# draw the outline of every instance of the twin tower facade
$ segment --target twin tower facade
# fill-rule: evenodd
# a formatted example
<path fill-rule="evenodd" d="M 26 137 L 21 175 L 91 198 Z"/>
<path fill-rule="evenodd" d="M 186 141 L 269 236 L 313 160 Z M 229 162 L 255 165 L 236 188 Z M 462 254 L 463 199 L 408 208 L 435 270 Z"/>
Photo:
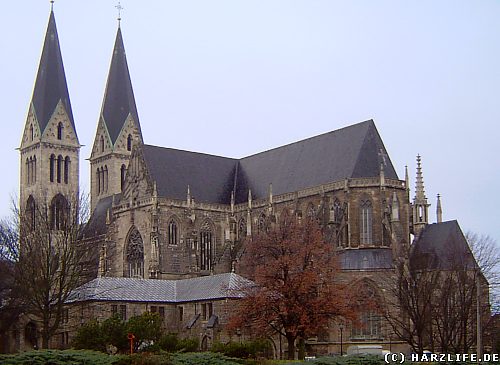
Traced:
<path fill-rule="evenodd" d="M 373 121 L 369 120 L 311 138 L 240 159 L 229 158 L 147 145 L 143 139 L 120 27 L 118 27 L 101 111 L 90 158 L 91 180 L 91 215 L 83 237 L 96 252 L 96 275 L 176 279 L 237 270 L 245 239 L 280 222 L 281 217 L 294 214 L 298 219 L 314 216 L 322 226 L 327 240 L 341 251 L 343 269 L 360 272 L 390 270 L 404 245 L 410 245 L 412 233 L 416 235 L 428 224 L 428 204 L 425 196 L 419 158 L 415 200 L 410 204 L 408 176 L 404 181 L 399 179 Z M 53 229 L 58 229 L 68 212 L 78 206 L 80 145 L 70 102 L 54 15 L 51 10 L 38 72 L 20 147 L 21 163 L 20 208 L 35 219 L 36 208 L 47 207 Z"/>
<path fill-rule="evenodd" d="M 79 199 L 79 161 L 80 145 L 68 91 L 54 13 L 51 11 L 32 98 L 22 137 L 20 149 L 21 160 L 20 179 L 20 207 L 32 215 L 38 207 L 50 208 L 53 224 L 58 223 L 57 214 L 64 214 L 64 210 L 74 208 Z M 99 199 L 121 192 L 133 142 L 142 141 L 140 125 L 126 59 L 121 30 L 118 28 L 103 104 L 98 122 L 97 131 L 90 158 L 91 172 L 91 209 L 93 210 Z"/>

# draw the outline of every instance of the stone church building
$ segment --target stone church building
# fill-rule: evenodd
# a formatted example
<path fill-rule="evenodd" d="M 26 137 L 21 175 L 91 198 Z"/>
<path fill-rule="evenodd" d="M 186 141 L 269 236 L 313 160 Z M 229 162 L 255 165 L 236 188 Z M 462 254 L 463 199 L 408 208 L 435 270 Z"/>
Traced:
<path fill-rule="evenodd" d="M 340 250 L 342 268 L 352 281 L 380 293 L 394 271 L 394 260 L 429 223 L 428 204 L 424 191 L 420 157 L 418 163 L 415 197 L 411 201 L 407 171 L 404 180 L 398 176 L 373 120 L 365 121 L 310 138 L 239 159 L 149 145 L 144 142 L 121 30 L 118 26 L 106 87 L 89 162 L 91 174 L 91 215 L 83 238 L 96 253 L 95 278 L 72 304 L 84 305 L 74 321 L 80 324 L 91 317 L 104 319 L 113 313 L 120 313 L 124 319 L 147 310 L 160 312 L 166 319 L 169 330 L 200 338 L 201 347 L 207 348 L 212 341 L 230 339 L 223 329 L 233 297 L 219 292 L 223 282 L 228 287 L 243 280 L 236 271 L 244 240 L 276 223 L 285 212 L 299 218 L 315 217 L 323 227 L 327 242 Z M 50 206 L 54 228 L 79 194 L 80 144 L 77 133 L 78 122 L 73 118 L 54 15 L 51 11 L 37 76 L 20 147 L 20 206 L 29 213 L 39 204 Z M 342 330 L 333 325 L 331 332 L 307 341 L 316 352 L 333 353 L 357 344 L 377 344 L 393 350 L 405 347 L 393 339 L 380 316 L 367 311 L 361 315 L 361 327 L 347 326 Z M 58 346 L 67 346 L 75 331 L 67 325 L 55 340 Z M 15 343 L 17 348 L 28 348 L 30 343 L 23 340 L 22 331 Z M 120 290 L 111 295 L 105 295 L 113 285 Z M 275 352 L 283 351 L 274 341 Z"/>

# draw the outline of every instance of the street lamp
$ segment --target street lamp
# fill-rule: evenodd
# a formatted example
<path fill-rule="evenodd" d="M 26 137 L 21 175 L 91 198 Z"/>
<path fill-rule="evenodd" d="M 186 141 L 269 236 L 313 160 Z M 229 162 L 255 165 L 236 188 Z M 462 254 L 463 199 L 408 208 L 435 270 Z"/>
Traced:
<path fill-rule="evenodd" d="M 342 321 L 339 326 L 340 332 L 340 355 L 343 356 L 343 333 L 344 325 Z"/>

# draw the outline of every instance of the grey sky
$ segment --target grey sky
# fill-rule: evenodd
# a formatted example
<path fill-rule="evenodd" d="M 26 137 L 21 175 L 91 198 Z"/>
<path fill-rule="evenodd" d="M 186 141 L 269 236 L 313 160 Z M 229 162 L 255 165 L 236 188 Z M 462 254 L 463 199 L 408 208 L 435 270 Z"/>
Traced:
<path fill-rule="evenodd" d="M 415 154 L 421 153 L 427 195 L 431 203 L 431 218 L 435 221 L 435 196 L 441 192 L 444 220 L 458 219 L 463 229 L 489 234 L 500 242 L 499 208 L 500 166 L 498 155 L 500 120 L 500 1 L 488 0 L 411 1 L 255 0 L 141 1 L 123 0 L 122 29 L 142 130 L 146 143 L 234 157 L 240 157 L 373 118 L 400 178 L 404 178 L 404 165 L 409 165 L 412 188 L 415 176 Z M 116 29 L 116 1 L 101 0 L 69 1 L 59 0 L 54 8 L 76 126 L 81 144 L 81 189 L 89 191 L 88 162 L 102 101 Z M 27 0 L 4 2 L 0 17 L 0 95 L 3 142 L 1 148 L 4 177 L 0 182 L 0 216 L 9 215 L 10 195 L 17 194 L 19 163 L 18 147 L 32 92 L 49 14 L 49 1 Z"/>

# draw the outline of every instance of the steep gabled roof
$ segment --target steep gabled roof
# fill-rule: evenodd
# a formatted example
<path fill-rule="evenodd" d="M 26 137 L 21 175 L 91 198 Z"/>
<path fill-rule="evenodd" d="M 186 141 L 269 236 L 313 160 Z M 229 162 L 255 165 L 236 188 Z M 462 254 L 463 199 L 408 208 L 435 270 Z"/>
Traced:
<path fill-rule="evenodd" d="M 385 162 L 384 167 L 385 177 L 394 179 L 398 178 L 373 121 L 370 120 L 267 151 L 241 159 L 238 171 L 236 199 L 237 204 L 243 202 L 247 199 L 248 190 L 251 189 L 254 198 L 266 198 L 270 183 L 272 183 L 273 194 L 278 195 L 348 178 L 369 177 L 379 176 L 380 170 L 380 164 Z"/>
<path fill-rule="evenodd" d="M 117 33 L 105 92 L 102 110 L 102 115 L 112 142 L 114 144 L 129 114 L 131 114 L 138 127 L 139 131 L 141 131 L 132 85 L 127 62 L 121 29 L 119 26 Z"/>
<path fill-rule="evenodd" d="M 45 129 L 58 103 L 61 99 L 70 121 L 76 133 L 68 90 L 58 36 L 55 19 L 53 10 L 51 11 L 38 71 L 33 94 L 32 101 L 37 119 L 42 133 Z"/>
<path fill-rule="evenodd" d="M 186 200 L 188 184 L 195 201 L 216 203 L 229 204 L 232 191 L 237 160 L 223 157 L 148 145 L 143 145 L 143 152 L 150 175 L 157 184 L 157 193 L 161 196 L 182 200 Z"/>
<path fill-rule="evenodd" d="M 267 198 L 269 184 L 273 184 L 273 194 L 278 195 L 349 178 L 374 177 L 379 176 L 381 163 L 384 167 L 384 173 L 387 178 L 398 179 L 397 175 L 373 121 L 364 122 L 247 157 L 241 160 L 205 154 L 147 145 L 143 146 L 144 156 L 151 176 L 157 183 L 158 195 L 178 199 L 185 200 L 188 184 L 196 201 L 226 204 L 230 203 L 231 191 L 235 191 L 236 203 L 245 203 L 250 188 L 255 199 Z"/>
<path fill-rule="evenodd" d="M 453 220 L 445 222 L 427 225 L 421 232 L 413 244 L 411 250 L 410 258 L 412 266 L 417 269 L 430 268 L 451 269 L 459 267 L 466 267 L 470 269 L 474 269 L 478 267 L 474 257 L 457 221 Z"/>

